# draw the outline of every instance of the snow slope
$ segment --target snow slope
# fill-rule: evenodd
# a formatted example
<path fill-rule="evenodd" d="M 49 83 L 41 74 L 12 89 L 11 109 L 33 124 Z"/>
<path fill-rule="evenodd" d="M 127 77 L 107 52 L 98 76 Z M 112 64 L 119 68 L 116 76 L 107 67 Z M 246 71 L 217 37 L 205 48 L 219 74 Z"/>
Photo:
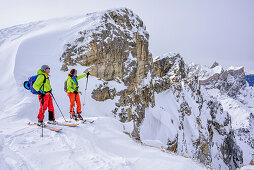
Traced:
<path fill-rule="evenodd" d="M 221 104 L 224 110 L 228 112 L 231 118 L 231 124 L 234 131 L 235 136 L 237 145 L 239 146 L 243 152 L 243 165 L 249 165 L 250 161 L 254 158 L 254 134 L 253 127 L 251 125 L 251 118 L 253 122 L 253 118 L 251 116 L 254 112 L 254 105 L 253 107 L 254 99 L 254 88 L 249 85 L 248 83 L 244 84 L 237 84 L 238 82 L 245 81 L 245 75 L 244 75 L 242 80 L 240 75 L 239 78 L 236 73 L 236 78 L 229 76 L 231 78 L 221 81 L 225 84 L 230 84 L 230 80 L 234 82 L 230 90 L 235 85 L 238 90 L 234 98 L 227 93 L 229 92 L 225 92 L 215 87 L 208 85 L 204 86 L 209 94 L 211 96 L 217 99 Z M 209 73 L 213 72 L 216 67 L 221 68 L 220 70 L 224 70 L 222 66 L 218 65 L 213 68 L 199 65 L 191 64 L 192 70 L 197 71 L 196 73 L 200 76 L 200 80 L 203 80 L 203 75 L 207 75 L 206 79 L 208 79 L 214 75 Z M 234 67 L 232 66 L 226 69 L 226 70 L 237 71 L 244 68 L 242 67 Z M 217 83 L 216 80 L 212 80 L 211 83 Z M 246 72 L 243 72 L 242 74 L 246 74 Z M 218 71 L 217 74 L 221 74 Z"/>
<path fill-rule="evenodd" d="M 0 137 L 1 145 L 0 159 L 1 165 L 1 169 L 143 169 L 145 166 L 145 169 L 189 169 L 203 169 L 204 167 L 195 163 L 190 159 L 162 152 L 158 149 L 140 145 L 131 140 L 128 136 L 122 133 L 122 124 L 112 118 L 100 117 L 95 117 L 95 124 L 81 124 L 78 128 L 62 127 L 62 133 L 57 133 L 47 130 L 44 131 L 44 137 L 40 138 L 41 129 L 37 127 L 28 127 L 23 123 L 30 120 L 25 119 L 17 120 L 10 120 L 10 118 L 5 119 L 5 121 L 1 120 L 1 129 L 2 129 Z M 14 121 L 13 123 L 9 123 L 8 121 Z"/>
<path fill-rule="evenodd" d="M 25 123 L 37 121 L 37 115 L 39 107 L 38 97 L 23 89 L 23 82 L 30 76 L 35 75 L 40 66 L 47 63 L 51 68 L 51 74 L 50 78 L 54 95 L 65 116 L 68 117 L 68 99 L 63 90 L 63 83 L 68 74 L 60 71 L 61 65 L 59 61 L 64 46 L 76 30 L 93 20 L 91 16 L 99 14 L 90 14 L 88 15 L 37 22 L 13 27 L 0 30 L 0 65 L 1 71 L 0 96 L 0 161 L 1 169 L 111 169 L 207 169 L 204 166 L 188 158 L 183 157 L 163 152 L 159 149 L 142 145 L 135 142 L 123 132 L 124 126 L 126 131 L 132 126 L 128 124 L 124 125 L 114 118 L 110 111 L 110 106 L 116 102 L 112 100 L 95 104 L 91 96 L 92 88 L 102 81 L 95 78 L 90 78 L 83 113 L 85 116 L 95 120 L 95 124 L 80 124 L 78 128 L 62 127 L 62 133 L 56 133 L 45 129 L 43 138 L 40 137 L 41 129 L 37 127 L 29 127 Z M 54 102 L 56 117 L 58 121 L 63 121 L 55 103 Z M 80 88 L 83 93 L 86 79 L 80 81 Z M 78 73 L 83 72 L 86 68 L 77 65 Z M 114 84 L 114 86 L 122 87 L 122 84 Z"/>
<path fill-rule="evenodd" d="M 180 105 L 177 101 L 177 99 L 173 93 L 169 90 L 155 95 L 156 102 L 155 107 L 146 109 L 148 112 L 145 117 L 140 129 L 140 134 L 141 140 L 145 143 L 151 144 L 152 141 L 154 146 L 155 145 L 166 147 L 170 143 L 177 144 L 177 152 L 191 157 L 195 157 L 199 149 L 193 144 L 195 141 L 199 140 L 201 131 L 204 135 L 209 136 L 205 126 L 208 125 L 211 118 L 209 114 L 209 110 L 206 105 L 203 110 L 200 112 L 198 108 L 198 104 L 196 103 L 187 87 L 183 92 L 185 99 L 191 107 L 191 115 L 185 116 L 183 121 L 179 115 Z M 213 144 L 211 146 L 210 156 L 213 161 L 211 162 L 211 166 L 217 169 L 228 169 L 221 157 L 222 157 L 218 151 L 218 149 L 224 140 L 222 135 L 220 135 L 215 130 L 212 139 Z M 218 114 L 216 119 L 221 125 L 225 119 L 226 114 Z M 202 129 L 198 123 L 196 123 L 198 118 L 200 119 L 200 123 L 203 127 Z M 210 98 L 208 96 L 204 96 L 205 100 Z M 227 126 L 224 130 L 229 131 Z M 202 88 L 203 93 L 206 92 Z M 185 128 L 179 128 L 183 126 Z"/>

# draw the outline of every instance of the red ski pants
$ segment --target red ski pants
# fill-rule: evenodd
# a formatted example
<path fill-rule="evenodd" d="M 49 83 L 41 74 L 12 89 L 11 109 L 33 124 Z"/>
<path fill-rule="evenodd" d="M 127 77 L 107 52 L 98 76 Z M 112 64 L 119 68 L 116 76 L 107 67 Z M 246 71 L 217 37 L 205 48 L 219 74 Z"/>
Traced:
<path fill-rule="evenodd" d="M 68 98 L 69 96 L 70 104 L 70 113 L 74 114 L 74 113 L 75 101 L 77 105 L 77 113 L 81 113 L 81 105 L 79 93 L 75 94 L 76 93 L 67 93 Z"/>
<path fill-rule="evenodd" d="M 47 107 L 49 112 L 53 112 L 53 120 L 55 120 L 54 108 L 53 105 L 52 98 L 50 94 L 51 93 L 46 93 L 44 97 L 42 99 L 41 95 L 38 95 L 39 100 L 40 104 L 40 106 L 39 113 L 37 117 L 38 117 L 39 121 L 43 121 L 44 117 L 44 114 L 47 109 Z M 43 114 L 42 111 L 42 105 L 43 107 Z"/>

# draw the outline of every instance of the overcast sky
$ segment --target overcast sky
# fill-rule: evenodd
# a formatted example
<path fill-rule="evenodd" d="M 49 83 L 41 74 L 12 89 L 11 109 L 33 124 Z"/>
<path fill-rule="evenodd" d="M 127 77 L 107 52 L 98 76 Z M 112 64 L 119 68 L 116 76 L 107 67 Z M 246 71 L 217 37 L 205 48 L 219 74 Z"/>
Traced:
<path fill-rule="evenodd" d="M 254 73 L 254 0 L 0 0 L 0 28 L 8 27 L 14 25 L 40 20 L 66 16 L 77 15 L 110 8 L 127 7 L 131 9 L 142 18 L 150 34 L 150 51 L 156 56 L 168 52 L 180 53 L 184 58 L 187 63 L 192 62 L 202 64 L 211 65 L 213 61 L 217 61 L 224 66 L 245 66 L 247 71 Z"/>

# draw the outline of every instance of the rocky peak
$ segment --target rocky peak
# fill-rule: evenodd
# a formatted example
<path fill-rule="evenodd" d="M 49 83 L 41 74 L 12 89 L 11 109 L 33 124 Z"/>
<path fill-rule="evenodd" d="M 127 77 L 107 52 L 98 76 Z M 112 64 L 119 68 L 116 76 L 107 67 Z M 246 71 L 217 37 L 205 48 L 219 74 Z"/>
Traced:
<path fill-rule="evenodd" d="M 219 66 L 219 63 L 215 61 L 210 68 L 212 69 L 216 67 L 217 66 Z"/>
<path fill-rule="evenodd" d="M 72 43 L 67 44 L 61 59 L 63 63 L 62 71 L 68 71 L 68 66 L 79 64 L 83 66 L 91 66 L 90 68 L 91 75 L 95 76 L 107 81 L 114 80 L 118 78 L 127 84 L 136 83 L 140 83 L 141 81 L 146 75 L 148 71 L 149 57 L 148 45 L 149 35 L 143 22 L 139 17 L 130 10 L 126 8 L 119 8 L 121 9 L 108 10 L 99 14 L 94 13 L 90 14 L 87 22 L 92 25 L 88 30 L 85 28 L 79 31 L 79 36 L 74 39 Z M 134 78 L 130 79 L 129 75 L 137 74 Z M 124 62 L 128 65 L 123 65 Z M 93 24 L 94 22 L 100 24 Z M 135 67 L 137 69 L 130 69 Z"/>
<path fill-rule="evenodd" d="M 149 129 L 158 135 L 151 139 L 163 141 L 168 138 L 165 142 L 169 150 L 175 152 L 183 154 L 199 159 L 202 163 L 216 167 L 219 167 L 213 163 L 218 159 L 223 160 L 224 163 L 219 166 L 231 169 L 241 166 L 242 161 L 242 153 L 239 147 L 236 145 L 234 135 L 231 126 L 231 122 L 229 114 L 223 110 L 221 104 L 214 98 L 209 97 L 204 88 L 202 88 L 199 82 L 198 75 L 191 71 L 186 65 L 182 57 L 178 54 L 166 54 L 154 58 L 154 66 L 155 76 L 153 80 L 154 84 L 155 98 L 155 105 L 149 113 L 153 116 L 145 115 L 149 118 L 145 118 L 143 127 L 141 127 L 141 131 L 147 131 L 145 123 L 150 122 L 149 126 L 161 126 L 164 128 L 153 131 L 155 130 Z M 155 96 L 164 96 L 165 93 L 169 93 L 168 97 L 165 98 L 172 107 L 167 110 L 166 108 L 169 106 L 157 103 L 158 97 Z M 160 117 L 164 115 L 168 111 L 167 116 L 165 115 L 161 121 L 161 123 L 158 123 Z M 191 126 L 196 126 L 192 130 L 188 129 L 189 124 Z M 141 139 L 146 139 L 147 135 L 143 135 Z M 176 132 L 172 132 L 172 129 L 178 128 Z M 188 133 L 192 133 L 191 137 L 187 137 Z M 173 110 L 176 106 L 177 110 Z M 220 140 L 216 140 L 219 136 Z M 215 153 L 213 149 L 217 150 Z M 158 113 L 164 113 L 161 115 Z M 165 120 L 169 120 L 166 123 Z M 162 136 L 157 134 L 163 134 Z M 175 106 L 171 104 L 174 103 Z"/>
<path fill-rule="evenodd" d="M 61 70 L 68 71 L 69 67 L 75 65 L 87 66 L 92 76 L 98 78 L 98 83 L 92 93 L 92 98 L 96 101 L 100 102 L 108 100 L 112 100 L 116 103 L 112 107 L 112 113 L 123 122 L 133 122 L 133 129 L 130 136 L 141 141 L 140 132 L 141 127 L 150 115 L 147 111 L 155 109 L 153 113 L 160 114 L 165 113 L 165 120 L 161 121 L 155 120 L 160 126 L 171 126 L 174 130 L 168 129 L 167 135 L 163 135 L 162 139 L 169 138 L 165 140 L 168 150 L 187 155 L 191 157 L 199 159 L 202 163 L 209 165 L 216 165 L 216 160 L 221 160 L 220 166 L 231 168 L 237 167 L 241 164 L 241 160 L 236 160 L 237 147 L 234 143 L 234 138 L 231 134 L 230 118 L 223 110 L 219 102 L 214 99 L 208 97 L 204 89 L 201 88 L 196 69 L 187 67 L 182 57 L 178 54 L 166 54 L 153 59 L 148 49 L 149 43 L 149 35 L 141 19 L 129 9 L 124 8 L 109 10 L 98 13 L 92 13 L 87 15 L 82 26 L 78 27 L 76 36 L 71 38 L 65 46 L 64 51 L 60 59 L 63 65 Z M 175 110 L 166 111 L 165 106 L 156 105 L 156 97 L 163 93 L 168 94 L 169 105 L 176 108 Z M 195 135 L 191 136 L 188 133 L 189 124 L 195 127 Z M 159 129 L 155 133 L 159 140 L 163 141 L 160 137 Z M 122 87 L 112 86 L 115 82 L 122 85 Z M 213 70 L 219 68 L 219 66 L 214 66 Z M 237 164 L 232 164 L 231 160 L 234 160 Z M 229 71 L 229 75 L 233 74 Z M 174 119 L 171 115 L 175 115 Z M 229 148 L 230 152 L 226 152 Z"/>
<path fill-rule="evenodd" d="M 197 74 L 199 78 L 200 84 L 203 85 L 208 89 L 215 88 L 220 89 L 221 93 L 229 95 L 231 97 L 236 97 L 237 93 L 238 95 L 240 90 L 241 89 L 246 86 L 244 67 L 232 67 L 232 66 L 225 70 L 224 70 L 222 66 L 216 62 L 209 68 L 205 66 L 195 65 L 196 64 L 189 65 L 189 68 L 190 72 Z"/>
<path fill-rule="evenodd" d="M 100 13 L 99 15 L 95 13 L 89 14 L 89 18 L 85 21 L 88 24 L 99 23 L 98 25 L 94 25 L 87 30 L 87 28 L 79 30 L 79 36 L 74 39 L 70 43 L 66 44 L 61 60 L 63 63 L 62 71 L 68 71 L 68 66 L 77 65 L 88 66 L 90 71 L 91 75 L 96 77 L 104 81 L 93 91 L 92 96 L 96 101 L 104 101 L 110 99 L 119 98 L 111 112 L 120 117 L 121 122 L 132 121 L 138 126 L 141 122 L 144 116 L 146 107 L 154 104 L 153 91 L 151 78 L 152 74 L 152 57 L 149 53 L 148 46 L 149 35 L 143 22 L 139 17 L 130 10 L 126 8 L 119 8 L 121 9 L 108 10 Z M 125 88 L 121 90 L 109 87 L 108 81 L 116 81 L 125 85 Z M 98 19 L 98 23 L 94 21 Z M 136 136 L 138 139 L 138 134 Z"/>
<path fill-rule="evenodd" d="M 172 54 L 168 53 L 161 56 L 156 57 L 153 61 L 154 61 L 154 69 L 157 77 L 163 77 L 167 74 L 169 74 L 179 76 L 178 78 L 182 79 L 185 78 L 186 74 L 186 67 L 184 62 L 182 58 L 179 54 Z"/>

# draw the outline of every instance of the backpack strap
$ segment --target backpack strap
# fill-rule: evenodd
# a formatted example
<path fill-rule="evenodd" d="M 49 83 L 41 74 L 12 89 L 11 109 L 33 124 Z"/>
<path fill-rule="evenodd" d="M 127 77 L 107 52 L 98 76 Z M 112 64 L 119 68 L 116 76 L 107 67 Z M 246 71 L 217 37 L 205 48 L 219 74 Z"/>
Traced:
<path fill-rule="evenodd" d="M 39 75 L 43 75 L 44 77 L 43 83 L 40 89 L 43 87 L 43 92 L 44 90 L 44 84 L 46 83 L 46 79 L 49 79 L 47 78 L 46 77 L 44 74 L 37 74 Z"/>

